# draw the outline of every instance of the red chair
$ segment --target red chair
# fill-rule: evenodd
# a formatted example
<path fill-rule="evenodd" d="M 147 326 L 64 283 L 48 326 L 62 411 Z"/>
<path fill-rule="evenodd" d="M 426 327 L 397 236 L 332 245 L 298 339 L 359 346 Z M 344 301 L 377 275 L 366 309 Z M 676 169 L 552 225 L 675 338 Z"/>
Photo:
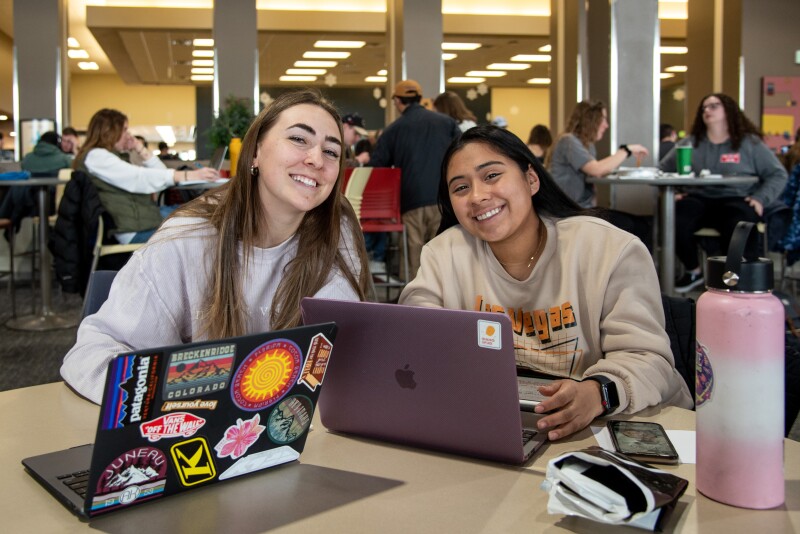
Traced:
<path fill-rule="evenodd" d="M 356 212 L 363 232 L 400 232 L 403 255 L 403 281 L 393 281 L 386 272 L 386 282 L 376 282 L 375 287 L 387 287 L 387 299 L 390 287 L 403 288 L 409 279 L 408 246 L 406 228 L 401 219 L 400 202 L 401 172 L 400 168 L 376 168 L 363 167 L 359 168 L 347 168 L 342 190 Z"/>

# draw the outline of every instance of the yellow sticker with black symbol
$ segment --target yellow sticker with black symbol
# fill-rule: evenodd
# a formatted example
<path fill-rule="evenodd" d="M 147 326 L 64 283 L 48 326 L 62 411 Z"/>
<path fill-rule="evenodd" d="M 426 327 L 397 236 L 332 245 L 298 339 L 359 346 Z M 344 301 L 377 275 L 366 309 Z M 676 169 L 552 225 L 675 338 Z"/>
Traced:
<path fill-rule="evenodd" d="M 204 437 L 198 437 L 174 444 L 170 449 L 171 455 L 175 469 L 180 477 L 180 481 L 183 486 L 190 486 L 209 481 L 216 477 L 216 471 L 208 445 Z"/>

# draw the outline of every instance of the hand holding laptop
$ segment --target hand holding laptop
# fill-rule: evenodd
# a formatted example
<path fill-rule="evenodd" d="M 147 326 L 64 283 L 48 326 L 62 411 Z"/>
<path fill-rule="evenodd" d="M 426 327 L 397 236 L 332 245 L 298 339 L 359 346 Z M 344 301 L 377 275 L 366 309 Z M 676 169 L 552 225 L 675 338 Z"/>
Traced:
<path fill-rule="evenodd" d="M 210 167 L 203 167 L 198 169 L 190 171 L 187 170 L 183 171 L 175 171 L 174 179 L 176 184 L 192 182 L 209 182 L 218 180 L 220 177 L 218 170 Z"/>

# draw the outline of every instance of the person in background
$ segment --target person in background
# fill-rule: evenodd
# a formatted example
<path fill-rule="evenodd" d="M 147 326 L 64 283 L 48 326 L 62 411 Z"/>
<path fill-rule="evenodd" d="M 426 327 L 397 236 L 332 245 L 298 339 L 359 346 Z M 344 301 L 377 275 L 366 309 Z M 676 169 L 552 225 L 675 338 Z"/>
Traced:
<path fill-rule="evenodd" d="M 125 152 L 121 155 L 125 160 L 134 165 L 140 166 L 144 166 L 144 160 L 135 147 Z M 147 140 L 141 135 L 134 136 L 134 138 L 140 142 L 144 150 L 149 152 Z"/>
<path fill-rule="evenodd" d="M 410 277 L 414 276 L 419 266 L 419 258 L 423 245 L 434 236 L 439 225 L 440 215 L 436 206 L 438 180 L 442 158 L 451 141 L 461 134 L 456 121 L 446 115 L 427 110 L 421 106 L 422 88 L 416 80 L 403 80 L 395 86 L 392 99 L 401 116 L 387 127 L 377 140 L 370 162 L 371 167 L 399 167 L 401 171 L 401 205 L 402 219 L 407 231 Z"/>
<path fill-rule="evenodd" d="M 545 159 L 547 151 L 551 146 L 553 142 L 550 130 L 545 125 L 537 124 L 531 129 L 527 143 L 528 147 L 540 163 L 543 163 Z"/>
<path fill-rule="evenodd" d="M 72 158 L 63 152 L 60 147 L 62 140 L 56 131 L 49 131 L 42 134 L 32 152 L 28 153 L 22 160 L 20 165 L 22 170 L 28 171 L 34 174 L 56 176 L 59 170 L 71 167 L 72 162 Z"/>
<path fill-rule="evenodd" d="M 433 104 L 435 111 L 442 113 L 451 117 L 456 121 L 461 132 L 477 125 L 475 116 L 466 106 L 462 99 L 457 93 L 450 91 L 446 91 L 435 98 Z"/>
<path fill-rule="evenodd" d="M 664 123 L 660 125 L 659 132 L 659 136 L 660 142 L 658 155 L 659 159 L 663 159 L 675 145 L 678 137 L 677 132 L 670 124 Z"/>
<path fill-rule="evenodd" d="M 101 203 L 111 216 L 115 224 L 116 238 L 120 243 L 142 243 L 147 241 L 167 214 L 174 208 L 165 206 L 159 208 L 150 195 L 182 182 L 200 180 L 211 181 L 219 178 L 218 171 L 208 167 L 187 171 L 178 171 L 168 168 L 128 132 L 128 119 L 122 112 L 112 109 L 100 109 L 90 120 L 85 142 L 72 164 L 74 169 L 87 172 L 98 191 Z M 119 155 L 124 152 L 136 152 L 142 160 L 142 166 L 134 165 L 123 160 Z"/>
<path fill-rule="evenodd" d="M 399 300 L 400 304 L 498 312 L 511 316 L 517 365 L 559 379 L 538 389 L 547 398 L 534 410 L 543 416 L 536 424 L 552 440 L 562 439 L 586 427 L 595 417 L 617 413 L 635 413 L 649 406 L 669 404 L 691 409 L 693 402 L 685 382 L 675 368 L 665 323 L 657 276 L 652 259 L 641 241 L 581 208 L 560 189 L 523 142 L 512 133 L 489 125 L 469 129 L 445 154 L 439 186 L 439 203 L 442 214 L 441 233 L 423 248 L 421 267 L 416 278 L 404 288 Z"/>
<path fill-rule="evenodd" d="M 288 92 L 277 97 L 256 118 L 245 135 L 234 179 L 179 208 L 164 224 L 146 246 L 138 250 L 114 279 L 108 299 L 97 313 L 82 320 L 75 345 L 65 357 L 60 374 L 74 391 L 96 403 L 101 400 L 107 363 L 115 354 L 153 347 L 216 339 L 301 326 L 300 301 L 304 296 L 350 300 L 366 299 L 368 288 L 366 260 L 359 224 L 353 211 L 340 192 L 344 168 L 341 120 L 334 107 L 315 90 Z"/>
<path fill-rule="evenodd" d="M 70 154 L 74 157 L 78 152 L 80 148 L 78 133 L 73 127 L 65 127 L 62 131 L 60 148 L 65 153 Z"/>
<path fill-rule="evenodd" d="M 354 145 L 363 137 L 368 137 L 368 132 L 365 127 L 364 119 L 357 113 L 352 114 L 347 114 L 342 117 L 343 131 L 345 147 L 345 159 L 347 167 L 358 167 L 365 166 L 369 164 L 370 157 L 368 152 L 362 152 L 356 156 L 353 151 Z"/>
<path fill-rule="evenodd" d="M 638 144 L 623 144 L 612 154 L 602 159 L 597 159 L 595 143 L 601 140 L 609 126 L 606 107 L 601 101 L 582 101 L 576 105 L 567 123 L 566 129 L 555 141 L 553 148 L 546 155 L 545 166 L 561 189 L 580 206 L 588 208 L 596 206 L 595 186 L 585 181 L 589 177 L 601 178 L 617 169 L 624 161 L 632 156 L 636 156 L 637 160 L 648 155 L 647 148 Z M 614 210 L 605 210 L 606 216 L 611 223 L 639 237 L 650 250 L 652 247 L 652 230 L 649 218 Z"/>
<path fill-rule="evenodd" d="M 787 172 L 775 155 L 765 144 L 759 131 L 729 95 L 714 93 L 703 98 L 697 109 L 690 135 L 679 142 L 660 162 L 661 170 L 676 173 L 676 155 L 678 146 L 692 146 L 692 169 L 698 177 L 703 170 L 720 175 L 748 175 L 758 177 L 758 182 L 751 185 L 725 186 L 723 180 L 719 186 L 690 189 L 675 205 L 676 219 L 676 254 L 687 271 L 675 283 L 676 292 L 685 293 L 703 284 L 704 280 L 697 252 L 697 243 L 694 234 L 699 228 L 710 227 L 720 232 L 720 247 L 726 252 L 734 229 L 739 221 L 757 222 L 763 219 L 765 207 L 779 198 L 787 183 Z M 761 250 L 755 240 L 749 240 L 747 252 L 753 257 Z"/>
<path fill-rule="evenodd" d="M 158 158 L 163 161 L 166 160 L 178 160 L 179 158 L 177 154 L 171 153 L 169 149 L 169 145 L 164 141 L 160 141 L 158 144 L 159 151 Z"/>
<path fill-rule="evenodd" d="M 787 150 L 783 157 L 785 167 L 788 173 L 791 173 L 796 165 L 800 162 L 800 128 L 798 128 L 795 134 L 795 141 Z"/>
<path fill-rule="evenodd" d="M 360 156 L 367 158 L 370 156 L 373 148 L 369 138 L 362 138 L 357 141 L 354 147 L 354 153 L 357 159 Z M 362 154 L 366 154 L 368 156 L 362 156 Z"/>

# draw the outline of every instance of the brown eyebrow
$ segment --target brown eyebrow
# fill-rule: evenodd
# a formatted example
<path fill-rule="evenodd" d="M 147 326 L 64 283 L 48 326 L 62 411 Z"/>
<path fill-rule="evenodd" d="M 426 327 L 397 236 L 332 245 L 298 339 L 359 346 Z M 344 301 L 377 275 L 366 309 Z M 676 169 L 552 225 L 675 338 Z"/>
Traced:
<path fill-rule="evenodd" d="M 310 126 L 304 123 L 297 123 L 287 127 L 287 130 L 294 128 L 299 128 L 305 131 L 314 136 L 318 133 Z M 333 136 L 326 136 L 325 139 L 326 141 L 334 143 L 340 147 L 342 146 L 342 142 L 337 138 Z"/>
<path fill-rule="evenodd" d="M 504 163 L 500 161 L 490 161 L 477 165 L 475 168 L 476 171 L 479 171 L 489 166 L 497 164 L 504 165 Z M 462 174 L 451 178 L 448 182 L 448 188 L 454 180 L 465 178 Z"/>

